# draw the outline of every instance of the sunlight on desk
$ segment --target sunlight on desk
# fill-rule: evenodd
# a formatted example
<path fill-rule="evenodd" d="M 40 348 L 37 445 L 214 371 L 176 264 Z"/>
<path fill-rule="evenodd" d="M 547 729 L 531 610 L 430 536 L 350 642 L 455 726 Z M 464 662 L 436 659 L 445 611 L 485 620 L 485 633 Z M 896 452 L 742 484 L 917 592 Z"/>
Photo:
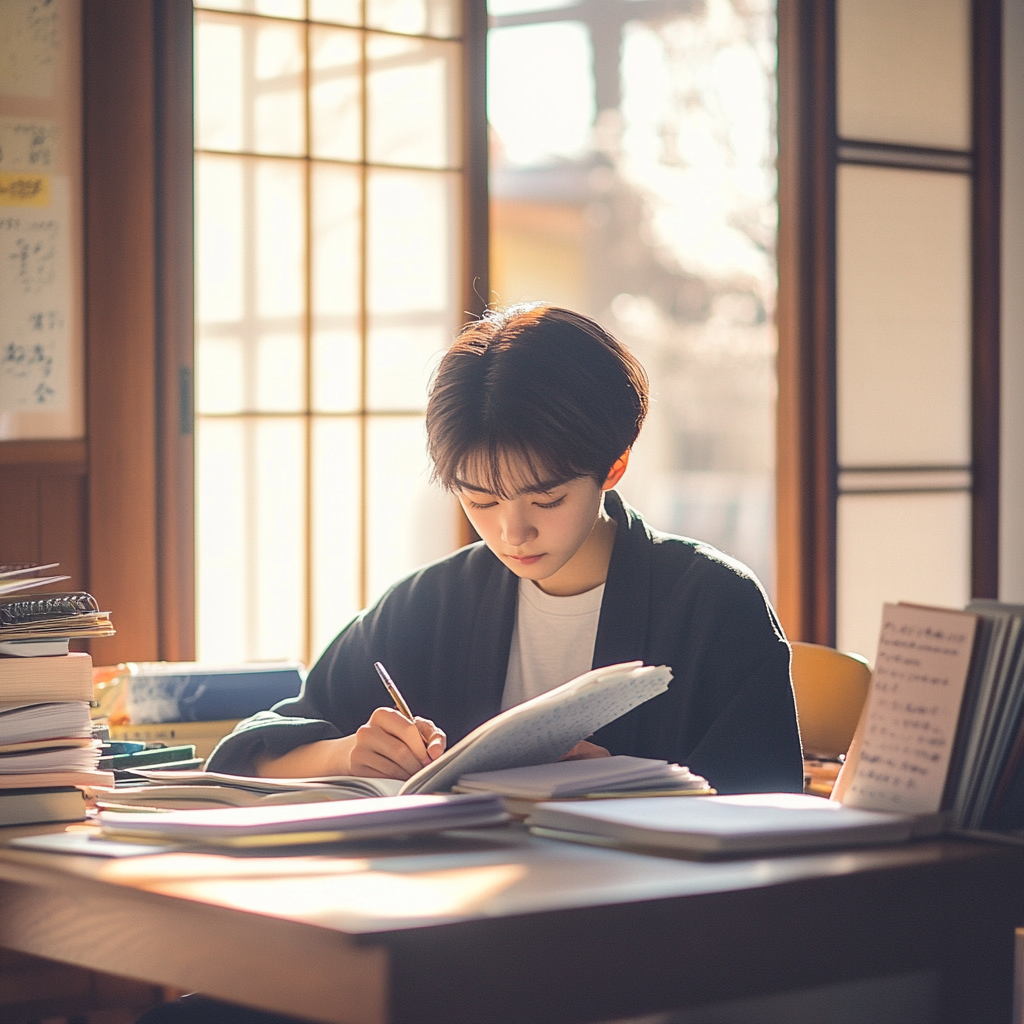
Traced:
<path fill-rule="evenodd" d="M 346 918 L 400 919 L 452 917 L 481 912 L 492 898 L 521 880 L 528 873 L 524 865 L 506 864 L 404 877 L 400 874 L 373 871 L 329 877 L 322 876 L 280 879 L 268 886 L 266 880 L 181 880 L 160 887 L 165 894 L 291 919 L 299 918 L 312 923 L 334 923 L 342 906 Z"/>

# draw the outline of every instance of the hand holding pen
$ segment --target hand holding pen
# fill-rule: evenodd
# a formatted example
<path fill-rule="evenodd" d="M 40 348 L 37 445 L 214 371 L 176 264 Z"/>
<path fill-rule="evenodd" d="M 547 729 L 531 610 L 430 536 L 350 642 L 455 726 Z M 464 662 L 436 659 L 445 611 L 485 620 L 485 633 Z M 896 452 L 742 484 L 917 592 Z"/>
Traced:
<path fill-rule="evenodd" d="M 381 707 L 375 710 L 367 723 L 356 731 L 354 744 L 350 756 L 352 774 L 389 778 L 406 779 L 436 759 L 445 749 L 447 736 L 430 721 L 414 715 L 382 663 L 376 662 L 375 667 L 396 708 Z"/>

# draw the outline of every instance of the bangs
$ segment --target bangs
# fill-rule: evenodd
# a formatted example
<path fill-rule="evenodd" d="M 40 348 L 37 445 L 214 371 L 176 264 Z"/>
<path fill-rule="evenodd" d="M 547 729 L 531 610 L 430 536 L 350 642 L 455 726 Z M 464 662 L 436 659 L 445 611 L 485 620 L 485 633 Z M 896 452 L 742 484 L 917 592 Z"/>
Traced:
<path fill-rule="evenodd" d="M 507 439 L 503 443 L 493 438 L 489 443 L 479 444 L 453 460 L 450 468 L 435 464 L 435 478 L 448 490 L 468 489 L 493 495 L 503 500 L 510 500 L 523 493 L 542 493 L 570 480 L 591 474 L 564 459 L 540 454 L 535 450 Z"/>

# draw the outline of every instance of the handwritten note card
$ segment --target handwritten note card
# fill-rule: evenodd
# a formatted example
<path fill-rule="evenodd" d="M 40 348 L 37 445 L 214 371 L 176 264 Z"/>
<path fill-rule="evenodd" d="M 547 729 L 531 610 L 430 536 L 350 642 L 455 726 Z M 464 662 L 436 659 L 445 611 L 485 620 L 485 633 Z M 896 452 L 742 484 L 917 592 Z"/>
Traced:
<path fill-rule="evenodd" d="M 65 176 L 47 176 L 48 206 L 0 204 L 0 338 L 0 411 L 65 410 L 68 400 L 68 362 L 71 298 L 71 277 L 69 267 L 69 187 Z"/>
<path fill-rule="evenodd" d="M 867 809 L 931 814 L 939 810 L 948 769 L 973 646 L 977 618 L 969 614 L 949 610 L 887 604 L 884 608 L 882 627 L 860 750 L 843 804 Z"/>

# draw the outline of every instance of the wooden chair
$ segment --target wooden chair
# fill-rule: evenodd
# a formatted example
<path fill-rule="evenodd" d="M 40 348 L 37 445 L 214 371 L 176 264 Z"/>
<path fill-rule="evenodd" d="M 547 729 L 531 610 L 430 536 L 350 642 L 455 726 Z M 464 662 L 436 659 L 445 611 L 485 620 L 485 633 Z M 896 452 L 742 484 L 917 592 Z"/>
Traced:
<path fill-rule="evenodd" d="M 830 794 L 839 770 L 838 758 L 846 753 L 852 740 L 866 699 L 871 678 L 871 670 L 867 661 L 861 656 L 810 643 L 792 642 L 792 677 L 805 760 L 805 790 L 825 797 Z"/>

